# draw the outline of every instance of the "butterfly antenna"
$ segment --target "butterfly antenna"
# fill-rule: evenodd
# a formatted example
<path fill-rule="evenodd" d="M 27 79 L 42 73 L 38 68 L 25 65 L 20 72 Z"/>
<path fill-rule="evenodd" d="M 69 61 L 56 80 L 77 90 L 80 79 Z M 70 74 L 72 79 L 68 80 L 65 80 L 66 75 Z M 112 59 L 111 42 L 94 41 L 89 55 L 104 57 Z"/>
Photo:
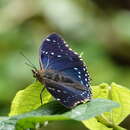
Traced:
<path fill-rule="evenodd" d="M 36 66 L 31 62 L 29 58 L 27 58 L 21 51 L 20 54 L 28 61 L 26 62 L 25 63 L 25 64 L 34 69 L 37 70 Z"/>

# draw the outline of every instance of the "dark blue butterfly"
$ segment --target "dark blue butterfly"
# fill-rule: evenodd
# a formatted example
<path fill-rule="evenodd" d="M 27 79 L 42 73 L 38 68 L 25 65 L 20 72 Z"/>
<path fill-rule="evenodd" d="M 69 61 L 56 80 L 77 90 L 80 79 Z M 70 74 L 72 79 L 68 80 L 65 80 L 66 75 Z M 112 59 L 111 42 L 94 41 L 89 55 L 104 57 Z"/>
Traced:
<path fill-rule="evenodd" d="M 88 72 L 82 60 L 79 55 L 70 49 L 64 40 L 57 34 L 53 33 L 46 38 L 45 39 L 42 44 L 39 51 L 40 59 L 40 70 L 33 70 L 34 75 L 41 83 L 45 84 L 46 89 L 51 93 L 53 97 L 66 107 L 71 108 L 75 106 L 80 103 L 88 101 L 91 99 L 91 95 L 90 84 L 89 85 L 90 80 Z"/>

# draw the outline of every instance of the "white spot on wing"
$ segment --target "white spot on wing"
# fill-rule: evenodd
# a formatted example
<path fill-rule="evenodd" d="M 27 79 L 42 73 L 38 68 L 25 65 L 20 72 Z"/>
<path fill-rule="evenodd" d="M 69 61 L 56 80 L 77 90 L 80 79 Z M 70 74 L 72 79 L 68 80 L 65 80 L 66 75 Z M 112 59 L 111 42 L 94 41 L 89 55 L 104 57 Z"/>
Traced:
<path fill-rule="evenodd" d="M 81 59 L 80 57 L 80 61 L 83 61 L 82 57 Z"/>
<path fill-rule="evenodd" d="M 78 77 L 81 78 L 80 74 Z"/>
<path fill-rule="evenodd" d="M 88 87 L 88 84 L 85 85 Z"/>
<path fill-rule="evenodd" d="M 58 98 L 55 100 L 60 101 L 60 99 Z"/>
<path fill-rule="evenodd" d="M 46 41 L 51 41 L 51 40 L 47 38 Z"/>
<path fill-rule="evenodd" d="M 86 68 L 84 66 L 83 70 L 86 71 Z"/>
<path fill-rule="evenodd" d="M 81 74 L 80 70 L 78 73 L 79 74 Z"/>
<path fill-rule="evenodd" d="M 46 51 L 42 51 L 43 55 L 45 52 Z"/>
<path fill-rule="evenodd" d="M 67 47 L 70 45 L 66 44 L 64 45 Z"/>
<path fill-rule="evenodd" d="M 63 57 L 61 55 L 57 55 L 57 57 Z"/>
<path fill-rule="evenodd" d="M 51 52 L 51 55 L 54 55 L 54 52 Z"/>
<path fill-rule="evenodd" d="M 48 54 L 48 52 L 45 52 L 45 54 Z"/>
<path fill-rule="evenodd" d="M 88 76 L 86 73 L 85 76 Z"/>
<path fill-rule="evenodd" d="M 88 81 L 86 77 L 85 80 L 86 81 Z"/>
<path fill-rule="evenodd" d="M 50 90 L 55 91 L 55 89 L 50 87 L 47 88 Z"/>
<path fill-rule="evenodd" d="M 74 54 L 78 55 L 77 51 L 76 53 L 75 51 Z"/>
<path fill-rule="evenodd" d="M 51 40 L 54 42 L 56 42 L 56 40 Z"/>
<path fill-rule="evenodd" d="M 58 89 L 57 92 L 61 93 L 60 92 L 62 91 Z"/>
<path fill-rule="evenodd" d="M 74 70 L 78 70 L 79 69 L 75 67 Z"/>

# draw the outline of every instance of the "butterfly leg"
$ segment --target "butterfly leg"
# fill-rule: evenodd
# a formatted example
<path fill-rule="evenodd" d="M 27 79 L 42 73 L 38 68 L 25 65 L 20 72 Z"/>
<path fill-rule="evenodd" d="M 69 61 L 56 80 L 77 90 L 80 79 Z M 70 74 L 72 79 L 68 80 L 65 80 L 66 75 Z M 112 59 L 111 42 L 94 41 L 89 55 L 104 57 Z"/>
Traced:
<path fill-rule="evenodd" d="M 43 104 L 42 98 L 42 94 L 45 89 L 45 87 L 43 87 L 40 93 L 40 97 L 41 105 Z"/>

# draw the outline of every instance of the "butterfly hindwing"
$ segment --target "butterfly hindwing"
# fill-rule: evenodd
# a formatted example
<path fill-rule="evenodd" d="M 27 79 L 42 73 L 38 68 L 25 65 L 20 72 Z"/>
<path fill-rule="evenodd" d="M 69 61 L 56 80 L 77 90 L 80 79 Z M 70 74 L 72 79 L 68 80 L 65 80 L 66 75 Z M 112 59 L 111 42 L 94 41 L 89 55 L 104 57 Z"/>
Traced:
<path fill-rule="evenodd" d="M 84 90 L 76 89 L 72 87 L 71 88 L 71 84 L 65 84 L 60 82 L 56 82 L 51 80 L 49 82 L 49 80 L 45 82 L 45 85 L 47 89 L 56 99 L 58 101 L 66 107 L 69 108 L 71 108 L 82 102 L 86 102 L 85 101 L 90 99 L 90 95 L 90 91 L 88 90 Z M 87 98 L 85 97 L 89 97 L 89 98 Z"/>

